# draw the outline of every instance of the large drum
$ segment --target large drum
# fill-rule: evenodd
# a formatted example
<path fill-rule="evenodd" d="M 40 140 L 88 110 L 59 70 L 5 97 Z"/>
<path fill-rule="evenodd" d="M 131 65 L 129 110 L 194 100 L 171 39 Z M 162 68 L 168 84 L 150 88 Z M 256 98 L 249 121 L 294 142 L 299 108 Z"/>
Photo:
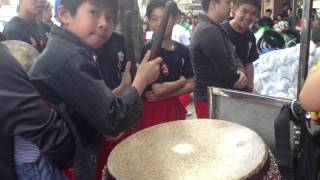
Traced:
<path fill-rule="evenodd" d="M 25 69 L 27 72 L 31 67 L 34 62 L 39 55 L 38 51 L 32 46 L 29 44 L 25 42 L 16 40 L 7 40 L 0 43 L 4 44 L 7 48 L 8 48 L 10 52 Z"/>
<path fill-rule="evenodd" d="M 200 180 L 267 179 L 280 179 L 279 172 L 262 139 L 253 131 L 240 125 L 230 122 L 219 120 L 187 120 L 170 122 L 154 126 L 143 130 L 125 139 L 114 148 L 109 157 L 107 165 L 108 170 L 116 179 L 123 180 Z"/>

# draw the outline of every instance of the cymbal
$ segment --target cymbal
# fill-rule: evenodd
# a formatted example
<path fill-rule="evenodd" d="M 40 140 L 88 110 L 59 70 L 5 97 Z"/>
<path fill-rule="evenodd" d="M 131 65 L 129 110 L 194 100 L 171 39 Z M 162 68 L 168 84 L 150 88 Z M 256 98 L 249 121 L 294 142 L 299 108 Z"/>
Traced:
<path fill-rule="evenodd" d="M 39 55 L 38 51 L 32 46 L 29 44 L 25 42 L 16 40 L 8 40 L 0 42 L 2 43 L 8 48 L 11 53 L 25 69 L 27 72 L 31 67 L 34 62 Z"/>
<path fill-rule="evenodd" d="M 244 179 L 250 176 L 264 165 L 268 158 L 267 148 L 262 139 L 253 131 L 243 126 L 234 123 L 221 120 L 202 119 L 200 120 L 187 120 L 168 122 L 145 129 L 136 133 L 124 140 L 115 147 L 108 158 L 107 166 L 109 171 L 116 179 L 123 180 L 207 180 Z"/>

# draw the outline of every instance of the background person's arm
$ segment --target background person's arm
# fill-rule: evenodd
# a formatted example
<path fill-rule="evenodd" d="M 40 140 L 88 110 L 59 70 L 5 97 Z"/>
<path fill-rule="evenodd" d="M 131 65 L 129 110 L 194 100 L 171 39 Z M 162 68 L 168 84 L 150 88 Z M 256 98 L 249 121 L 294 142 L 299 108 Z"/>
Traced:
<path fill-rule="evenodd" d="M 306 80 L 301 92 L 299 96 L 300 100 L 301 103 L 305 110 L 310 111 L 314 111 L 319 112 L 320 110 L 320 69 L 318 69 L 318 70 L 311 74 L 310 74 Z"/>

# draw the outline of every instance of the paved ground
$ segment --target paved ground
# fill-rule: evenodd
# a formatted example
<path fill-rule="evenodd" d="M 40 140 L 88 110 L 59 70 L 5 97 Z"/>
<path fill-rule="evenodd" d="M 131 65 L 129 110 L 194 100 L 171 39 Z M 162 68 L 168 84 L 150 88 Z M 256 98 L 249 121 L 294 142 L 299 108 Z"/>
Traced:
<path fill-rule="evenodd" d="M 193 102 L 193 98 L 191 96 L 190 101 L 190 102 L 188 106 L 187 107 L 187 111 L 192 113 L 191 116 L 187 116 L 186 119 L 196 119 L 197 117 L 195 111 Z"/>

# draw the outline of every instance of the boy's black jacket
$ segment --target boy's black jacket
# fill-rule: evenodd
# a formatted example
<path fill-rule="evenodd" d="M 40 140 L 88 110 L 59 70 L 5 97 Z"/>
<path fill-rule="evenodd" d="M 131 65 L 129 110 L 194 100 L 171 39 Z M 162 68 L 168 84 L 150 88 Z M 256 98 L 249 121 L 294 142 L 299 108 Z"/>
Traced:
<path fill-rule="evenodd" d="M 105 83 L 101 74 L 95 53 L 89 46 L 74 34 L 65 29 L 57 26 L 53 26 L 47 46 L 31 69 L 29 74 L 32 82 L 43 97 L 56 107 L 65 104 L 67 111 L 63 119 L 71 119 L 70 127 L 73 129 L 73 134 L 77 141 L 77 148 L 74 166 L 76 179 L 92 179 L 95 174 L 97 157 L 99 150 L 100 141 L 103 134 L 110 135 L 114 135 L 125 130 L 134 125 L 142 114 L 143 110 L 143 106 L 142 101 L 136 88 L 132 87 L 127 90 L 121 97 L 116 97 Z"/>

